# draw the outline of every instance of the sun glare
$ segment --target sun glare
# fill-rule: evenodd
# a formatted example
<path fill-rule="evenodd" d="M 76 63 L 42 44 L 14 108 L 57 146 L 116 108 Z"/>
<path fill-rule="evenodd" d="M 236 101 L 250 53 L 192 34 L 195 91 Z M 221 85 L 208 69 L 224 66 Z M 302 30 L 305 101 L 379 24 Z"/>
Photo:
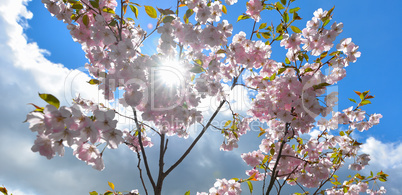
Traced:
<path fill-rule="evenodd" d="M 179 87 L 183 85 L 184 85 L 184 80 L 185 76 L 184 75 L 186 71 L 178 61 L 167 60 L 162 62 L 161 66 L 159 66 L 157 72 L 156 76 L 157 78 L 155 79 L 160 79 L 163 84 L 169 87 Z"/>

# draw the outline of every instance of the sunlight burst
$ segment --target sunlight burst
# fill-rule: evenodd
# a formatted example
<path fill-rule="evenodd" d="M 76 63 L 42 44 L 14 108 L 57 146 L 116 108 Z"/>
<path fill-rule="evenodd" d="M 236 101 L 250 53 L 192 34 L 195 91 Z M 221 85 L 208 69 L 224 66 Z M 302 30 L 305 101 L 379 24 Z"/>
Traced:
<path fill-rule="evenodd" d="M 157 79 L 161 81 L 165 86 L 170 87 L 179 87 L 183 85 L 185 81 L 185 79 L 184 75 L 186 72 L 185 68 L 180 64 L 180 62 L 173 60 L 167 60 L 162 62 L 161 66 L 159 66 L 157 71 L 156 78 Z"/>

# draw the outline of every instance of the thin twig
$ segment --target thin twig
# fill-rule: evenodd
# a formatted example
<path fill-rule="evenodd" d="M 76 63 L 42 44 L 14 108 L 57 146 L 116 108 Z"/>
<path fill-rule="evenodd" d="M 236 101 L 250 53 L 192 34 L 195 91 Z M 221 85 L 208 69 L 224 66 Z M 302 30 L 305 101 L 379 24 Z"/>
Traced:
<path fill-rule="evenodd" d="M 138 122 L 139 124 L 145 126 L 149 128 L 160 136 L 161 134 L 155 129 L 149 125 L 143 122 L 139 121 Z M 115 113 L 119 115 L 128 119 L 134 120 L 134 121 L 136 120 L 132 117 L 127 116 L 120 113 L 114 109 L 112 109 Z"/>
<path fill-rule="evenodd" d="M 140 154 L 137 148 L 136 147 L 138 161 L 137 168 L 138 168 L 141 181 L 142 184 L 145 191 L 145 194 L 148 195 L 148 192 L 145 184 L 144 181 L 142 174 L 142 168 L 141 170 L 140 165 L 141 159 Z"/>
<path fill-rule="evenodd" d="M 180 158 L 165 172 L 166 177 L 174 168 L 175 168 L 180 164 L 189 153 L 198 141 L 206 131 L 211 124 L 211 123 L 216 116 L 217 115 L 224 104 L 225 102 L 225 100 L 222 100 L 220 104 L 217 109 L 209 120 L 205 127 L 203 128 L 201 132 L 192 143 L 190 146 Z"/>
<path fill-rule="evenodd" d="M 143 157 L 144 157 L 144 162 L 146 169 L 148 177 L 151 183 L 154 190 L 154 192 L 156 188 L 155 183 L 152 177 L 151 171 L 150 171 L 148 162 L 144 148 L 142 142 L 142 136 L 141 129 L 137 117 L 136 109 L 133 107 L 132 107 L 134 114 L 134 120 L 136 124 L 138 133 L 139 143 Z"/>

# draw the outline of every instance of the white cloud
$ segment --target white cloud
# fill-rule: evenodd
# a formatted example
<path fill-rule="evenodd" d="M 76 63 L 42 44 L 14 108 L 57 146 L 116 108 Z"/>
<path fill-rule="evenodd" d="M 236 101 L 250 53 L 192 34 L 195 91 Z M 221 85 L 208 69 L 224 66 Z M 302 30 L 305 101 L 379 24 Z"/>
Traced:
<path fill-rule="evenodd" d="M 382 171 L 389 175 L 388 181 L 384 183 L 380 182 L 377 184 L 380 186 L 382 185 L 386 187 L 388 194 L 402 194 L 402 187 L 400 186 L 400 182 L 402 179 L 402 142 L 394 143 L 385 143 L 378 140 L 370 136 L 366 141 L 361 147 L 361 151 L 370 155 L 371 160 L 368 167 L 364 170 L 368 175 L 371 169 L 374 173 Z"/>
<path fill-rule="evenodd" d="M 362 145 L 362 147 L 361 151 L 365 153 L 370 154 L 371 159 L 370 164 L 375 165 L 381 167 L 385 169 L 394 169 L 400 167 L 402 167 L 402 143 L 383 143 L 380 141 L 372 137 L 371 137 L 366 140 L 366 143 Z"/>

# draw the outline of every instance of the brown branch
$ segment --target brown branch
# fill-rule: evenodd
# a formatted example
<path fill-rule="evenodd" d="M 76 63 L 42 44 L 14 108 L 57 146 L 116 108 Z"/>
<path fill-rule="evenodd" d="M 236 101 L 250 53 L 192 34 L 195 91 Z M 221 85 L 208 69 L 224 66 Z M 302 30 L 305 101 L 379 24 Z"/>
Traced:
<path fill-rule="evenodd" d="M 144 181 L 142 174 L 142 168 L 141 170 L 140 165 L 141 159 L 140 154 L 137 148 L 136 147 L 138 161 L 137 168 L 138 168 L 141 181 L 142 184 L 145 191 L 145 194 L 148 195 L 148 192 L 145 184 Z"/>
<path fill-rule="evenodd" d="M 266 192 L 266 195 L 269 195 L 270 191 L 271 191 L 274 184 L 276 178 L 279 171 L 276 171 L 277 167 L 279 163 L 284 145 L 286 141 L 285 140 L 286 135 L 288 130 L 289 130 L 289 123 L 286 123 L 286 128 L 284 137 L 281 143 L 281 144 L 276 161 L 274 167 L 272 171 L 272 174 L 268 188 Z"/>
<path fill-rule="evenodd" d="M 164 173 L 165 177 L 175 168 L 180 164 L 193 148 L 195 145 L 203 135 L 211 124 L 211 123 L 216 116 L 217 115 L 224 104 L 225 102 L 225 100 L 222 100 L 220 104 L 217 109 L 209 120 L 208 122 L 202 130 L 201 132 L 192 143 L 190 146 L 180 158 Z"/>
<path fill-rule="evenodd" d="M 148 162 L 147 158 L 142 142 L 142 135 L 141 129 L 137 117 L 136 109 L 133 107 L 132 107 L 134 115 L 134 119 L 136 124 L 138 133 L 139 143 L 143 157 L 144 157 L 144 166 L 145 164 L 147 174 L 149 179 L 153 187 L 155 191 L 155 187 L 156 189 L 155 183 L 152 177 L 152 175 L 150 171 Z"/>

